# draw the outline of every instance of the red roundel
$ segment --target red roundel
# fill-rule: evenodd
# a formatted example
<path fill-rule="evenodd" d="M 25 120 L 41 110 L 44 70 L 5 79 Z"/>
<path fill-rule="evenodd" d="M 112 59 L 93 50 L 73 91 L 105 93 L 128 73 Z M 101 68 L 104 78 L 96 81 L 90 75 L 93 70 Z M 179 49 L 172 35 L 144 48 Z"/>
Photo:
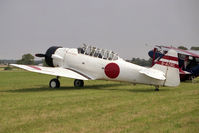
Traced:
<path fill-rule="evenodd" d="M 112 79 L 117 78 L 120 72 L 120 70 L 119 66 L 115 63 L 110 63 L 108 64 L 107 64 L 104 70 L 107 77 L 112 78 Z"/>

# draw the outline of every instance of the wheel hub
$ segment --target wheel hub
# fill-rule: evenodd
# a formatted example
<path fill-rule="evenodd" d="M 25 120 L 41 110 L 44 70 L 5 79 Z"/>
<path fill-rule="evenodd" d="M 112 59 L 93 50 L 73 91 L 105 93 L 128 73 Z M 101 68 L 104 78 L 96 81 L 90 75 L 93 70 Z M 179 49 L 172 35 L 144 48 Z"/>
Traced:
<path fill-rule="evenodd" d="M 51 82 L 51 87 L 54 88 L 56 87 L 56 82 L 54 81 Z"/>

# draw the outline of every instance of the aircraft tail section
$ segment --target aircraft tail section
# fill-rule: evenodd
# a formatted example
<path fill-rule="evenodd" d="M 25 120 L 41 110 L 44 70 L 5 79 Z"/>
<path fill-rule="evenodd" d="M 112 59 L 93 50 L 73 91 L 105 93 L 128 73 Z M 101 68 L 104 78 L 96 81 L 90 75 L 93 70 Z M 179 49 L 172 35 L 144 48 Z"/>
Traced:
<path fill-rule="evenodd" d="M 158 70 L 162 71 L 165 75 L 166 80 L 165 78 L 163 85 L 164 86 L 178 86 L 180 84 L 179 69 L 178 60 L 178 56 L 176 51 L 171 49 L 171 50 L 168 51 L 167 54 L 166 54 L 159 60 L 158 60 L 152 68 Z"/>

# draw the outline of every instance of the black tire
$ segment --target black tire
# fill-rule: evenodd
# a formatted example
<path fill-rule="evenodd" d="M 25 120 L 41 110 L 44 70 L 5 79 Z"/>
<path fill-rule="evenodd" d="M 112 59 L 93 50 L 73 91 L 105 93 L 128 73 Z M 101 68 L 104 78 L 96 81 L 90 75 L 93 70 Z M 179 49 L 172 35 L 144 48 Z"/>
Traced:
<path fill-rule="evenodd" d="M 74 82 L 74 87 L 83 87 L 84 85 L 84 81 L 82 80 L 75 79 Z"/>
<path fill-rule="evenodd" d="M 54 78 L 55 79 L 52 79 L 49 83 L 50 88 L 59 88 L 60 86 L 60 81 L 58 79 Z"/>

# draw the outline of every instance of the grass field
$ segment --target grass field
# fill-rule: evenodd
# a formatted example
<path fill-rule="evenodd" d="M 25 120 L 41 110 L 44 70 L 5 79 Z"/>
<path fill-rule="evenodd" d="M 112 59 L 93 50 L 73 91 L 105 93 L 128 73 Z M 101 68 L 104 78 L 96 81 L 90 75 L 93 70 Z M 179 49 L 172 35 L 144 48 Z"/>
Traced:
<path fill-rule="evenodd" d="M 62 87 L 58 89 L 52 89 L 48 87 L 48 83 L 52 76 L 43 75 L 22 71 L 0 71 L 0 133 L 12 133 L 16 132 L 21 133 L 37 133 L 41 132 L 52 133 L 59 133 L 63 132 L 70 133 L 76 132 L 107 133 L 115 133 L 119 132 L 124 133 L 128 132 L 143 133 L 141 132 L 152 133 L 199 133 L 199 79 L 197 79 L 192 83 L 183 83 L 178 87 L 171 88 L 169 87 L 162 87 L 159 92 L 155 92 L 153 86 L 138 85 L 134 86 L 127 83 L 104 81 L 86 81 L 84 89 L 77 89 L 73 88 L 73 79 L 61 78 L 61 83 Z"/>

